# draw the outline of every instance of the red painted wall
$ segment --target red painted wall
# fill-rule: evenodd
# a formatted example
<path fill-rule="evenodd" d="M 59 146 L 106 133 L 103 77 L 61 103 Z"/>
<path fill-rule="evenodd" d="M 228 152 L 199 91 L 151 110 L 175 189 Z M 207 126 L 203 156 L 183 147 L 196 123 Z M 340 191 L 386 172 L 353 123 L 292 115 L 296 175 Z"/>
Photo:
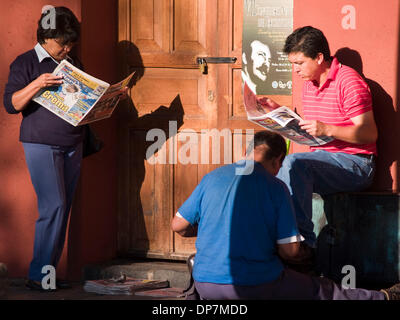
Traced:
<path fill-rule="evenodd" d="M 371 89 L 374 100 L 374 112 L 379 131 L 377 173 L 372 190 L 397 190 L 398 179 L 397 172 L 398 161 L 400 157 L 400 146 L 397 141 L 399 136 L 400 120 L 398 112 L 399 102 L 399 35 L 400 7 L 398 0 L 387 0 L 383 1 L 369 0 L 339 0 L 331 1 L 309 0 L 294 0 L 294 28 L 311 25 L 322 30 L 329 41 L 332 55 L 340 49 L 340 56 L 344 63 L 354 67 L 366 77 Z M 301 111 L 301 96 L 302 80 L 294 76 L 294 92 L 293 101 L 295 106 Z M 346 8 L 350 4 L 355 11 L 355 29 L 344 29 L 342 25 L 353 27 L 351 16 L 351 12 Z M 306 148 L 295 146 L 293 151 L 302 151 Z"/>
<path fill-rule="evenodd" d="M 68 270 L 70 279 L 80 279 L 82 267 L 88 264 L 110 260 L 115 258 L 117 249 L 117 152 L 117 125 L 115 116 L 92 124 L 93 128 L 104 143 L 104 148 L 99 153 L 84 159 L 81 179 L 77 194 L 77 199 L 70 225 L 68 252 Z M 82 17 L 81 57 L 86 72 L 109 83 L 114 83 L 118 81 L 117 74 L 118 8 L 116 0 L 83 0 L 81 9 Z"/>
<path fill-rule="evenodd" d="M 105 143 L 104 149 L 99 153 L 84 160 L 80 184 L 73 208 L 66 246 L 56 276 L 80 279 L 82 265 L 112 259 L 116 253 L 116 227 L 117 223 L 116 206 L 116 148 L 116 123 L 112 118 L 95 124 L 94 128 Z M 116 53 L 118 24 L 117 19 L 117 0 L 94 1 L 90 0 L 61 0 L 57 1 L 41 0 L 30 1 L 26 0 L 1 0 L 0 5 L 0 90 L 0 96 L 2 97 L 7 79 L 9 66 L 16 56 L 32 48 L 36 43 L 36 30 L 42 7 L 49 4 L 55 6 L 68 6 L 82 21 L 82 43 L 78 50 L 86 71 L 108 82 L 116 82 Z M 1 105 L 0 112 L 0 177 L 2 185 L 0 196 L 0 262 L 7 263 L 11 277 L 25 277 L 32 257 L 35 222 L 38 216 L 35 195 L 26 166 L 22 146 L 18 140 L 21 115 L 8 115 Z"/>
<path fill-rule="evenodd" d="M 2 191 L 0 195 L 0 260 L 8 265 L 10 276 L 26 277 L 33 250 L 34 227 L 37 216 L 36 196 L 31 183 L 29 173 L 26 167 L 22 145 L 19 141 L 19 127 L 22 115 L 8 115 L 2 105 L 0 112 L 0 174 L 2 185 Z M 7 81 L 9 65 L 18 55 L 31 49 L 36 43 L 36 35 L 37 23 L 43 6 L 50 4 L 54 6 L 61 5 L 68 6 L 80 18 L 80 1 L 76 0 L 65 1 L 48 1 L 44 0 L 26 1 L 1 0 L 0 5 L 0 44 L 0 96 L 3 97 L 4 87 Z M 61 274 L 65 274 L 66 257 L 65 252 L 61 261 L 59 270 Z"/>

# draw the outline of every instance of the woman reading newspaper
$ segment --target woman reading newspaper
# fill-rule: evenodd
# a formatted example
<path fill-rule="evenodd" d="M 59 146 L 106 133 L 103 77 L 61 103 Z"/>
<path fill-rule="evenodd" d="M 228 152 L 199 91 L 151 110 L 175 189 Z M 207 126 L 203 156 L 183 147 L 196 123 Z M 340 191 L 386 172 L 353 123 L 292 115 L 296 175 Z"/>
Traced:
<path fill-rule="evenodd" d="M 30 267 L 26 287 L 35 290 L 43 290 L 41 283 L 43 277 L 42 268 L 47 265 L 57 267 L 64 245 L 66 230 L 71 204 L 80 172 L 82 156 L 83 127 L 74 127 L 51 112 L 31 100 L 37 92 L 44 88 L 60 85 L 63 80 L 51 74 L 62 60 L 66 59 L 76 66 L 81 67 L 77 60 L 72 59 L 68 54 L 80 38 L 80 24 L 72 11 L 64 7 L 55 7 L 53 11 L 43 13 L 38 23 L 37 36 L 38 43 L 33 49 L 17 57 L 10 67 L 10 72 L 4 95 L 4 104 L 8 113 L 13 114 L 22 113 L 23 118 L 20 129 L 20 140 L 23 145 L 26 161 L 37 197 L 38 204 L 39 218 L 36 222 L 33 258 Z M 49 14 L 55 14 L 55 28 L 48 24 Z M 68 283 L 60 280 L 56 282 L 59 289 L 69 287 Z"/>

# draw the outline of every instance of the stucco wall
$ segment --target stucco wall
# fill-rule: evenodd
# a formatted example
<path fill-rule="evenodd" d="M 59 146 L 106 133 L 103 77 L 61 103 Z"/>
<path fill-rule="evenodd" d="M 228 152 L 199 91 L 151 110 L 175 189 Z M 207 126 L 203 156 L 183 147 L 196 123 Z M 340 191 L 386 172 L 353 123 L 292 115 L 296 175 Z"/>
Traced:
<path fill-rule="evenodd" d="M 76 203 L 70 225 L 68 255 L 68 269 L 70 278 L 80 279 L 82 267 L 87 264 L 110 260 L 116 256 L 117 244 L 117 135 L 116 113 L 111 118 L 91 124 L 93 128 L 104 143 L 104 148 L 99 153 L 84 159 L 80 184 L 78 188 Z M 81 58 L 87 72 L 94 76 L 112 84 L 123 79 L 118 79 L 117 72 L 118 19 L 117 0 L 98 1 L 94 0 L 82 0 L 82 27 Z"/>
<path fill-rule="evenodd" d="M 88 263 L 93 263 L 113 258 L 116 251 L 116 204 L 115 133 L 116 125 L 112 118 L 93 125 L 96 130 L 105 143 L 105 148 L 99 153 L 84 160 L 81 178 L 72 212 L 70 228 L 65 250 L 57 272 L 57 277 L 67 277 L 71 279 L 80 279 L 81 267 Z M 34 0 L 1 0 L 0 5 L 0 94 L 2 98 L 7 79 L 9 66 L 16 56 L 32 48 L 36 42 L 36 27 L 43 5 L 68 6 L 82 20 L 82 43 L 77 49 L 87 72 L 108 82 L 116 81 L 117 13 L 117 0 L 96 1 L 66 0 L 62 1 Z M 1 181 L 0 206 L 0 261 L 8 265 L 10 277 L 25 277 L 32 257 L 35 220 L 38 216 L 35 195 L 25 163 L 22 145 L 18 140 L 21 115 L 8 115 L 2 106 L 0 110 L 0 177 Z"/>
<path fill-rule="evenodd" d="M 388 191 L 397 190 L 398 180 L 397 171 L 398 161 L 400 157 L 400 147 L 396 141 L 399 136 L 400 118 L 397 111 L 399 106 L 399 37 L 400 30 L 399 23 L 400 10 L 398 0 L 387 0 L 383 1 L 369 0 L 339 0 L 331 1 L 309 0 L 294 0 L 294 28 L 311 25 L 322 30 L 329 41 L 332 55 L 339 50 L 342 58 L 346 63 L 362 72 L 369 84 L 374 98 L 374 112 L 379 132 L 378 148 L 379 156 L 377 164 L 378 169 L 372 190 Z M 294 75 L 294 89 L 293 98 L 294 104 L 301 111 L 301 96 L 302 80 Z M 302 151 L 307 149 L 295 146 L 294 151 Z"/>

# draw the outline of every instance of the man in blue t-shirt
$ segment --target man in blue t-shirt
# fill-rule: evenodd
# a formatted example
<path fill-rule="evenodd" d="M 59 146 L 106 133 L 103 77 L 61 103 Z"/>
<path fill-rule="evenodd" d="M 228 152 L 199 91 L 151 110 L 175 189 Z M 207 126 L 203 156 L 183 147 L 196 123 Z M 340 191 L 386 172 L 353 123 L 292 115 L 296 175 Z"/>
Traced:
<path fill-rule="evenodd" d="M 248 159 L 218 168 L 205 176 L 187 200 L 179 209 L 171 224 L 172 230 L 185 237 L 197 236 L 196 247 L 197 251 L 194 261 L 193 276 L 196 289 L 202 299 L 363 299 L 384 300 L 387 293 L 362 289 L 342 289 L 329 279 L 313 277 L 285 268 L 280 258 L 288 259 L 297 255 L 300 241 L 304 240 L 299 234 L 289 193 L 286 186 L 276 177 L 286 153 L 286 143 L 280 135 L 267 131 L 255 133 L 252 151 L 248 155 Z M 253 170 L 242 170 L 249 167 Z"/>

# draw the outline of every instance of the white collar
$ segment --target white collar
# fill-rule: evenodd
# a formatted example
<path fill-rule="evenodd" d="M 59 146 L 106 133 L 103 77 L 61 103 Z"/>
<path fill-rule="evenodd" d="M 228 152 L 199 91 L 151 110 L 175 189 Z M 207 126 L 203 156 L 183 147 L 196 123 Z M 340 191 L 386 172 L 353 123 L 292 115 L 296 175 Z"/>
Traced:
<path fill-rule="evenodd" d="M 55 62 L 58 64 L 60 63 L 54 59 L 39 43 L 37 43 L 34 48 L 35 51 L 37 55 L 40 64 L 45 58 L 50 58 Z M 66 59 L 70 62 L 72 62 L 72 60 L 67 54 Z"/>

